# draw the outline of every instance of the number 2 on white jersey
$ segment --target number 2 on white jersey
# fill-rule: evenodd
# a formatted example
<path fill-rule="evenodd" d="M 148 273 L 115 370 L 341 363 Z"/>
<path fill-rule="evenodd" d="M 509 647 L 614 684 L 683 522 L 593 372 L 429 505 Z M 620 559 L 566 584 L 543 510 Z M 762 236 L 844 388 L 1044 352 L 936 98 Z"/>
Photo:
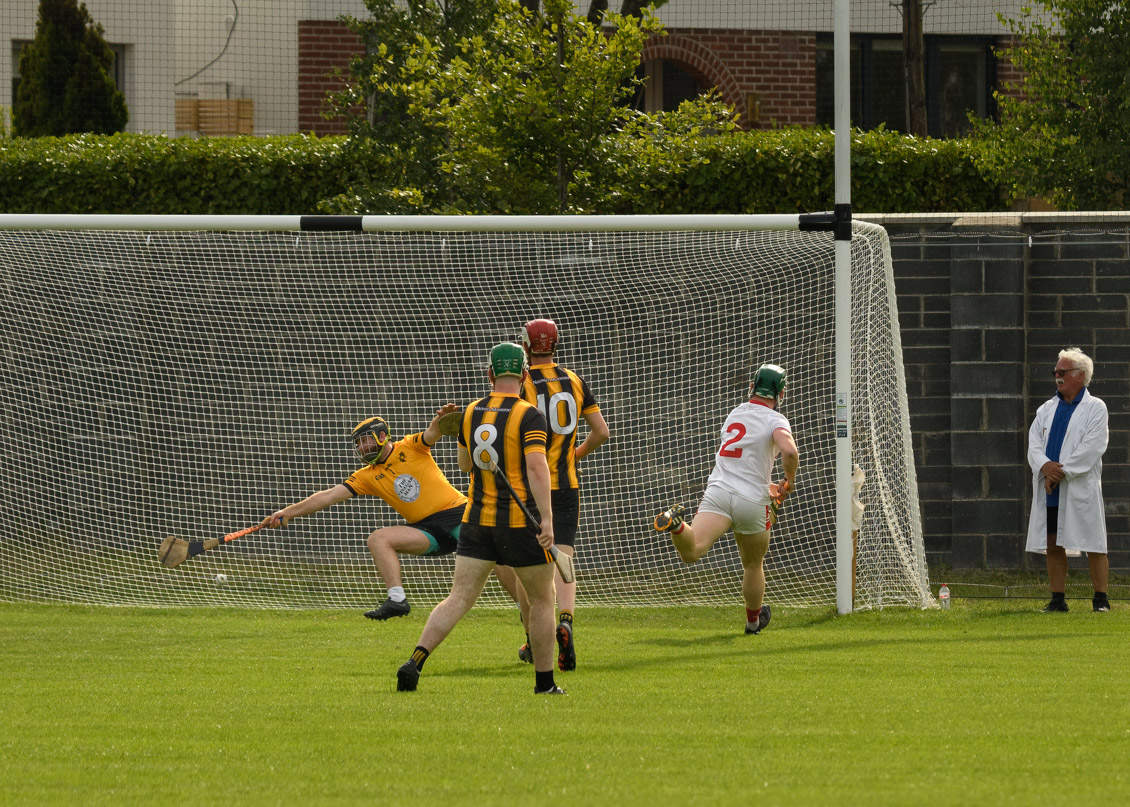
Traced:
<path fill-rule="evenodd" d="M 722 445 L 719 451 L 720 456 L 735 458 L 740 458 L 743 453 L 743 449 L 739 447 L 731 448 L 732 445 L 742 439 L 746 434 L 746 428 L 741 422 L 735 422 L 726 427 L 726 432 L 733 434 L 731 438 L 725 441 Z"/>

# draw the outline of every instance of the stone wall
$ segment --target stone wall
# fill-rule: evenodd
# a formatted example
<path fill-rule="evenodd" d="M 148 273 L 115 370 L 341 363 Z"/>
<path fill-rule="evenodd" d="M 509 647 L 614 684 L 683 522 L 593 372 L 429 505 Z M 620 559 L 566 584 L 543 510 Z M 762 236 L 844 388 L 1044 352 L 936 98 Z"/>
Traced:
<path fill-rule="evenodd" d="M 907 215 L 858 217 L 884 225 L 890 234 L 928 563 L 964 568 L 1043 569 L 1043 558 L 1023 552 L 1031 497 L 1031 475 L 1026 462 L 1027 430 L 1037 407 L 1055 393 L 1051 372 L 1061 348 L 1077 345 L 1096 361 L 1091 393 L 1106 401 L 1110 415 L 1110 442 L 1104 458 L 1103 482 L 1112 569 L 1130 569 L 1130 223 L 1130 214 L 1038 214 L 1005 216 Z"/>

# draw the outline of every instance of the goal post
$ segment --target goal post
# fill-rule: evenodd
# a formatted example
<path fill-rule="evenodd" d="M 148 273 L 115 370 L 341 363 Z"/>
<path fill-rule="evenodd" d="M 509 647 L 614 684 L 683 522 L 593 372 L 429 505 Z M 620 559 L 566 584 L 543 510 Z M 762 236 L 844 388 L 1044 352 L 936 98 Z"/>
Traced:
<path fill-rule="evenodd" d="M 766 561 L 768 600 L 786 605 L 836 604 L 835 245 L 831 213 L 785 216 L 453 217 L 0 216 L 0 300 L 5 318 L 2 408 L 4 487 L 0 504 L 0 600 L 147 605 L 234 605 L 258 607 L 372 607 L 385 595 L 364 541 L 374 529 L 401 521 L 384 503 L 363 496 L 219 547 L 169 570 L 158 562 L 157 548 L 167 534 L 196 542 L 220 537 L 346 478 L 357 466 L 348 433 L 359 420 L 381 414 L 398 437 L 422 430 L 441 403 L 464 404 L 485 393 L 485 353 L 533 317 L 552 317 L 561 327 L 560 361 L 588 381 L 612 430 L 612 439 L 581 463 L 581 525 L 577 548 L 580 602 L 588 606 L 740 603 L 740 561 L 732 541 L 723 541 L 699 564 L 683 565 L 666 538 L 649 529 L 654 514 L 677 501 L 695 506 L 706 485 L 724 417 L 747 393 L 751 373 L 763 360 L 782 364 L 790 376 L 784 406 L 803 456 L 796 493 L 788 500 Z M 881 227 L 855 222 L 851 240 L 851 453 L 866 475 L 863 522 L 858 536 L 855 608 L 929 604 L 889 247 Z M 419 603 L 436 602 L 448 592 L 453 559 L 402 557 L 406 590 Z M 444 440 L 433 451 L 443 471 L 461 488 L 453 440 Z M 482 602 L 504 606 L 506 596 L 492 583 Z"/>

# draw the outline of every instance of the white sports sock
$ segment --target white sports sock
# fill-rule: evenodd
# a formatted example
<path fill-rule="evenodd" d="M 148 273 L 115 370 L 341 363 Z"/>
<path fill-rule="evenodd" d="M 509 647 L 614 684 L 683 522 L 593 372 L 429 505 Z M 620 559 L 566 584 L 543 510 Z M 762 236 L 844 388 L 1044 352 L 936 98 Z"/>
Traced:
<path fill-rule="evenodd" d="M 388 588 L 388 598 L 395 602 L 402 602 L 406 600 L 406 595 L 403 586 L 398 586 Z"/>

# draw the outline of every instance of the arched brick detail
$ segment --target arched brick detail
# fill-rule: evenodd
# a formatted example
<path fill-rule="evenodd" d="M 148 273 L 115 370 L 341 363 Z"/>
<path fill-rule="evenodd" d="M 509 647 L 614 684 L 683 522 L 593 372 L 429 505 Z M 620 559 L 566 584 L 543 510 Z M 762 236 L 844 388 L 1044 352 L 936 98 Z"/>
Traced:
<path fill-rule="evenodd" d="M 717 86 L 724 102 L 740 110 L 745 108 L 738 83 L 725 63 L 706 47 L 691 36 L 672 34 L 667 36 L 650 40 L 645 46 L 641 56 L 642 60 L 657 60 L 672 61 L 689 68 L 688 72 L 697 80 L 709 86 Z"/>

